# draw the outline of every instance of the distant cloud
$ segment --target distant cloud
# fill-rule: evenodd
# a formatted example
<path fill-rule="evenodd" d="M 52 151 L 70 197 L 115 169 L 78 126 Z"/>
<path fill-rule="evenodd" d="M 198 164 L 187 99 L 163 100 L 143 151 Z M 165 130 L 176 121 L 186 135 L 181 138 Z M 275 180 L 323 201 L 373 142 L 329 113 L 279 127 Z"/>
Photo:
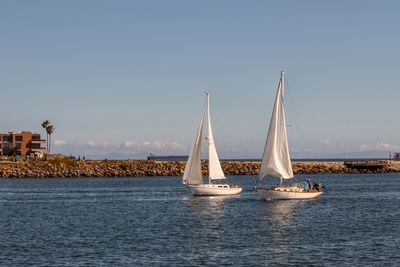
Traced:
<path fill-rule="evenodd" d="M 174 149 L 179 150 L 185 150 L 186 148 L 186 147 L 182 145 L 175 142 L 174 142 L 170 144 Z"/>
<path fill-rule="evenodd" d="M 330 144 L 331 144 L 329 140 L 320 140 L 321 143 L 325 146 L 330 146 Z"/>
<path fill-rule="evenodd" d="M 385 155 L 385 151 L 386 153 L 390 151 L 395 152 L 400 152 L 400 145 L 395 145 L 382 142 L 384 143 L 368 144 L 363 144 L 359 146 L 360 152 L 367 153 L 371 155 Z"/>
<path fill-rule="evenodd" d="M 57 148 L 54 152 L 68 155 L 81 156 L 85 156 L 88 158 L 119 158 L 123 159 L 134 158 L 146 158 L 151 153 L 155 153 L 162 155 L 187 154 L 186 147 L 176 142 L 164 142 L 155 140 L 153 141 L 139 142 L 131 140 L 127 140 L 121 143 L 113 143 L 106 141 L 94 141 L 92 138 L 85 143 L 74 143 L 64 140 L 59 139 L 54 142 Z"/>
<path fill-rule="evenodd" d="M 388 151 L 400 151 L 400 145 L 394 145 L 387 143 L 377 143 L 373 145 L 363 144 L 359 147 L 361 151 L 381 151 L 379 152 Z"/>
<path fill-rule="evenodd" d="M 160 143 L 162 142 L 156 141 L 150 141 L 152 142 L 147 141 L 143 143 L 143 146 L 151 149 L 160 150 L 164 147 L 164 144 Z"/>
<path fill-rule="evenodd" d="M 54 145 L 58 146 L 62 146 L 67 144 L 67 141 L 66 140 L 58 139 L 54 141 Z"/>
<path fill-rule="evenodd" d="M 139 143 L 135 141 L 128 140 L 123 143 L 122 147 L 129 148 L 136 148 L 140 147 L 140 144 Z"/>
<path fill-rule="evenodd" d="M 398 145 L 393 145 L 386 143 L 379 143 L 375 145 L 375 149 L 379 151 L 382 151 L 397 150 L 395 151 L 400 150 L 400 146 Z"/>
<path fill-rule="evenodd" d="M 156 150 L 157 151 L 166 150 L 181 151 L 185 150 L 185 146 L 175 142 L 169 142 L 151 141 L 147 141 L 143 143 L 143 147 L 150 149 Z"/>
<path fill-rule="evenodd" d="M 94 147 L 96 146 L 96 144 L 93 140 L 89 140 L 88 143 L 89 146 Z"/>
<path fill-rule="evenodd" d="M 292 158 L 375 158 L 383 158 L 389 156 L 389 151 L 396 152 L 400 152 L 400 145 L 396 145 L 386 142 L 367 144 L 369 143 L 364 143 L 359 145 L 345 144 L 336 143 L 328 140 L 323 139 L 311 143 L 304 149 L 292 149 L 290 150 Z"/>
<path fill-rule="evenodd" d="M 369 150 L 371 148 L 366 144 L 362 144 L 362 146 L 361 144 L 359 148 L 363 151 Z"/>
<path fill-rule="evenodd" d="M 75 143 L 68 140 L 60 139 L 54 140 L 54 153 L 61 153 L 66 155 L 83 156 L 90 158 L 102 159 L 106 158 L 111 159 L 141 159 L 145 158 L 151 153 L 158 155 L 189 155 L 189 148 L 175 141 L 163 141 L 157 140 L 139 141 L 132 139 L 114 143 L 107 141 L 92 139 L 82 143 Z M 370 144 L 366 143 L 354 146 L 339 144 L 325 139 L 317 140 L 304 148 L 291 147 L 290 151 L 293 158 L 319 158 L 330 157 L 341 158 L 374 157 L 383 157 L 387 155 L 389 151 L 396 152 L 400 152 L 400 145 L 396 145 L 385 142 Z M 223 145 L 217 148 L 221 158 L 261 158 L 263 147 L 258 144 L 249 145 L 239 144 L 227 145 Z M 202 157 L 207 157 L 205 150 Z"/>
<path fill-rule="evenodd" d="M 95 147 L 106 148 L 110 147 L 113 145 L 109 142 L 104 142 L 98 143 L 92 140 L 89 140 L 87 144 L 91 147 Z"/>

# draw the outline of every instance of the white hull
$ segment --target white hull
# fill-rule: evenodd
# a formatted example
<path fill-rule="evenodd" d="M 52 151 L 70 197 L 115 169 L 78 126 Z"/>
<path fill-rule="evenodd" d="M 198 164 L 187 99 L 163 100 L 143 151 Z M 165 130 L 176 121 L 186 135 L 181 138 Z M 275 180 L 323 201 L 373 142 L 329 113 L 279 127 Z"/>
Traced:
<path fill-rule="evenodd" d="M 324 192 L 322 191 L 318 191 L 314 190 L 310 191 L 309 190 L 297 191 L 283 191 L 274 189 L 270 189 L 258 188 L 257 191 L 264 200 L 280 200 L 301 199 L 311 199 L 316 197 L 322 194 Z"/>
<path fill-rule="evenodd" d="M 242 190 L 241 186 L 226 184 L 202 184 L 198 185 L 187 185 L 187 186 L 191 191 L 194 196 L 215 196 L 230 195 L 234 195 L 239 194 Z"/>

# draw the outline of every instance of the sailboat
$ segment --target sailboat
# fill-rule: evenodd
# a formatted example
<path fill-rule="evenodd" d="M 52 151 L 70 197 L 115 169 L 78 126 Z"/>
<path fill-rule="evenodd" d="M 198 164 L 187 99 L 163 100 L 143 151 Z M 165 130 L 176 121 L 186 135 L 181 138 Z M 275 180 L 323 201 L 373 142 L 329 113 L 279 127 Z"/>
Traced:
<path fill-rule="evenodd" d="M 262 186 L 257 186 L 256 190 L 264 200 L 292 199 L 308 199 L 317 197 L 323 193 L 323 186 L 319 183 L 313 186 L 309 179 L 307 184 L 296 184 L 284 185 L 283 180 L 291 179 L 294 177 L 290 158 L 288 144 L 284 108 L 284 94 L 285 76 L 283 70 L 281 74 L 269 128 L 258 178 L 260 183 L 267 176 L 271 176 L 279 179 L 280 183 L 275 186 L 267 188 Z"/>
<path fill-rule="evenodd" d="M 200 121 L 192 148 L 187 162 L 182 180 L 182 183 L 189 188 L 193 195 L 207 196 L 230 195 L 239 194 L 243 189 L 238 185 L 228 184 L 220 163 L 216 149 L 212 132 L 210 113 L 210 98 L 209 93 L 206 93 L 206 97 Z M 208 123 L 208 135 L 206 138 L 208 145 L 208 183 L 204 183 L 201 167 L 201 147 L 202 141 L 203 123 L 206 111 L 207 111 Z"/>

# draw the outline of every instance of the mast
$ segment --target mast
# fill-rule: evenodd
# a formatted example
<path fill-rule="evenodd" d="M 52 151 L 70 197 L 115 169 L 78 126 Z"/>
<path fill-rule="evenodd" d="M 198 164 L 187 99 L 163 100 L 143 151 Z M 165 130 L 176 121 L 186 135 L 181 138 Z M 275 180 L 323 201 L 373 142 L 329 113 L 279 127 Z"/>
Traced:
<path fill-rule="evenodd" d="M 289 179 L 293 177 L 293 173 L 291 163 L 288 146 L 284 108 L 284 92 L 285 78 L 284 73 L 282 70 L 279 82 L 274 106 L 271 118 L 267 137 L 264 150 L 263 157 L 259 174 L 259 179 L 261 179 L 268 175 L 282 179 Z"/>

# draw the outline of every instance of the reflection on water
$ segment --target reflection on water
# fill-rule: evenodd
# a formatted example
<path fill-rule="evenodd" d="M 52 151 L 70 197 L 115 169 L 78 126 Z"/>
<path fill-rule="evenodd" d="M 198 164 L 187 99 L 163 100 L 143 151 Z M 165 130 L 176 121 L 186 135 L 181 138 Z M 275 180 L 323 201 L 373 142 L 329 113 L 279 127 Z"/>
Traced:
<path fill-rule="evenodd" d="M 235 199 L 239 198 L 239 196 L 191 196 L 184 199 L 184 203 L 185 203 L 188 209 L 188 213 L 194 216 L 199 220 L 205 219 L 206 221 L 211 219 L 212 220 L 219 220 L 223 216 L 224 210 L 227 204 Z"/>
<path fill-rule="evenodd" d="M 230 246 L 237 240 L 234 239 L 235 235 L 232 235 L 232 227 L 236 224 L 232 222 L 232 218 L 240 215 L 240 211 L 232 213 L 232 208 L 240 198 L 239 194 L 234 196 L 191 196 L 184 199 L 185 211 L 188 221 L 192 222 L 190 239 L 186 242 L 195 249 L 190 251 L 185 255 L 190 261 L 190 265 L 204 265 L 208 262 L 219 262 L 224 265 L 232 261 L 232 254 L 222 248 Z M 201 258 L 207 257 L 207 261 L 198 261 L 199 256 Z"/>
<path fill-rule="evenodd" d="M 228 201 L 240 197 L 239 195 L 234 195 L 236 196 L 189 196 L 184 198 L 185 203 L 190 207 L 194 208 L 207 206 L 211 208 L 212 209 L 218 209 L 220 208 L 224 201 Z"/>
<path fill-rule="evenodd" d="M 302 205 L 302 201 L 298 200 L 287 200 L 285 201 L 272 201 L 266 202 L 263 208 L 263 211 L 265 215 L 265 217 L 269 219 L 274 224 L 283 226 L 291 224 L 296 207 Z"/>
<path fill-rule="evenodd" d="M 265 228 L 263 235 L 265 244 L 268 244 L 264 249 L 263 253 L 268 253 L 278 264 L 288 265 L 292 262 L 291 255 L 295 255 L 293 244 L 296 244 L 296 249 L 299 247 L 305 247 L 310 245 L 309 236 L 313 235 L 314 231 L 313 221 L 316 216 L 315 207 L 314 207 L 318 202 L 317 198 L 310 200 L 290 200 L 264 201 L 262 208 L 263 222 L 269 226 Z M 308 258 L 313 255 L 303 255 Z M 313 259 L 307 259 L 311 264 Z"/>

